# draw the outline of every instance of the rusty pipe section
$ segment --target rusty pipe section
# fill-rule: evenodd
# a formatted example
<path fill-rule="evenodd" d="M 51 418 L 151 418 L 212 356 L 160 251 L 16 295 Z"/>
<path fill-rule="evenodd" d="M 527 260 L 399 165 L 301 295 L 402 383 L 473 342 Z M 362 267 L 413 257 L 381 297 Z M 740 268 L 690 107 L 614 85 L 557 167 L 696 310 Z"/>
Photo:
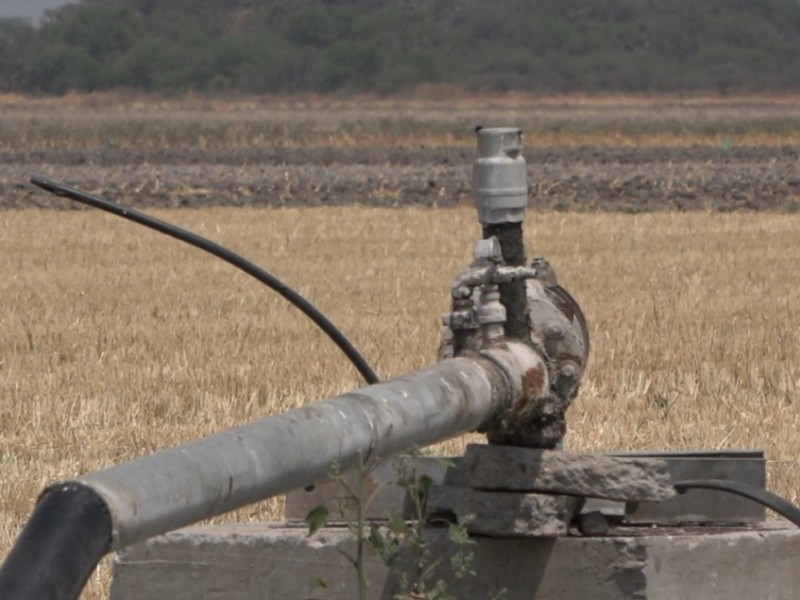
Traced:
<path fill-rule="evenodd" d="M 454 358 L 416 372 L 224 432 L 81 477 L 73 482 L 94 491 L 104 500 L 112 519 L 112 549 L 117 549 L 145 539 L 324 479 L 335 462 L 345 469 L 358 465 L 359 454 L 366 463 L 417 446 L 423 446 L 486 426 L 507 408 L 520 404 L 519 395 L 530 386 L 530 371 L 543 369 L 536 353 L 524 344 L 502 344 L 502 348 L 471 357 Z"/>

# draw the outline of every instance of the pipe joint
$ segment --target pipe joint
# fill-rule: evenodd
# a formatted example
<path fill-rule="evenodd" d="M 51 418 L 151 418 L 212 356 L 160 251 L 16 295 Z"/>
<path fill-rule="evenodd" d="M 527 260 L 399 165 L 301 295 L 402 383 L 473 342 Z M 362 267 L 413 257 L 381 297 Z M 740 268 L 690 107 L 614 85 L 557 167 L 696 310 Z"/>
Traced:
<path fill-rule="evenodd" d="M 554 270 L 545 258 L 536 258 L 527 266 L 522 227 L 523 213 L 527 200 L 525 162 L 521 154 L 521 131 L 515 128 L 478 129 L 478 154 L 473 173 L 474 191 L 484 238 L 475 245 L 473 263 L 456 276 L 451 289 L 452 310 L 443 320 L 446 328 L 440 347 L 440 358 L 479 352 L 501 367 L 515 391 L 506 408 L 483 429 L 492 443 L 549 448 L 558 446 L 566 431 L 565 413 L 578 391 L 588 357 L 589 341 L 585 319 L 576 301 L 558 284 Z"/>
<path fill-rule="evenodd" d="M 487 284 L 481 287 L 480 298 L 480 307 L 477 312 L 478 323 L 480 323 L 482 332 L 483 346 L 487 348 L 504 341 L 504 325 L 506 321 L 506 309 L 500 301 L 500 296 L 498 284 Z"/>

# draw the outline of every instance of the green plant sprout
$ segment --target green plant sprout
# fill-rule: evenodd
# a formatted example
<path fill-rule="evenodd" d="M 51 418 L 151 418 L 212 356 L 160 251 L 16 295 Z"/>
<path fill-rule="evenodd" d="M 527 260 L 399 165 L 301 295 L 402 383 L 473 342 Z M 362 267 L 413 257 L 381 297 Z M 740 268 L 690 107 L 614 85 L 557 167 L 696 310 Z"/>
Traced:
<path fill-rule="evenodd" d="M 433 519 L 428 505 L 433 479 L 419 471 L 419 450 L 412 450 L 400 456 L 397 467 L 397 476 L 393 484 L 405 491 L 411 503 L 411 519 L 407 520 L 396 510 L 386 520 L 366 523 L 365 513 L 380 488 L 374 490 L 368 499 L 364 497 L 364 475 L 368 472 L 360 458 L 354 486 L 345 480 L 337 463 L 332 466 L 329 477 L 348 495 L 339 508 L 344 515 L 343 504 L 353 504 L 355 515 L 348 528 L 356 543 L 355 557 L 343 553 L 356 570 L 358 578 L 358 600 L 367 600 L 369 584 L 366 576 L 365 551 L 368 547 L 382 562 L 397 583 L 397 591 L 394 596 L 395 600 L 458 600 L 451 593 L 452 587 L 462 579 L 476 575 L 473 567 L 474 557 L 472 547 L 476 542 L 469 537 L 467 529 L 469 517 L 457 523 L 444 519 Z M 449 558 L 449 577 L 436 577 L 444 559 L 435 557 L 430 536 L 426 535 L 426 528 L 432 526 L 447 526 L 449 543 L 455 547 Z M 310 537 L 330 521 L 330 510 L 323 504 L 311 510 L 306 517 Z M 327 589 L 326 582 L 316 579 L 315 587 Z M 504 590 L 493 599 L 498 600 L 504 596 Z M 452 466 L 446 459 L 442 459 L 444 466 Z"/>

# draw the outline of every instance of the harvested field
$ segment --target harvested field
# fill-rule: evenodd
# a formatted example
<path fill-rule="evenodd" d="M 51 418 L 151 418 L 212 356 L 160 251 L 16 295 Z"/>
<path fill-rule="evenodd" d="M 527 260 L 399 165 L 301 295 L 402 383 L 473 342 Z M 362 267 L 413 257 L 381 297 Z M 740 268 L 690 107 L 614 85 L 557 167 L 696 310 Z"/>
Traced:
<path fill-rule="evenodd" d="M 384 378 L 431 363 L 452 276 L 467 263 L 478 229 L 468 195 L 472 136 L 457 129 L 471 118 L 496 110 L 505 123 L 522 116 L 552 145 L 538 147 L 529 134 L 527 152 L 534 187 L 551 165 L 552 200 L 529 214 L 526 230 L 529 254 L 545 254 L 586 311 L 594 344 L 584 388 L 570 415 L 569 449 L 581 450 L 766 448 L 771 489 L 797 503 L 800 477 L 796 431 L 800 428 L 800 273 L 800 215 L 789 214 L 798 203 L 798 103 L 757 99 L 667 107 L 640 100 L 554 102 L 529 117 L 520 103 L 484 110 L 456 103 L 452 114 L 406 116 L 415 127 L 391 129 L 381 137 L 380 119 L 399 108 L 378 106 L 363 115 L 367 149 L 359 149 L 358 136 L 333 135 L 327 146 L 321 136 L 325 123 L 339 134 L 360 117 L 353 107 L 301 108 L 286 100 L 284 145 L 276 149 L 267 139 L 245 143 L 219 134 L 204 151 L 181 137 L 159 139 L 153 132 L 180 122 L 199 123 L 266 118 L 266 109 L 191 99 L 182 108 L 172 101 L 135 107 L 83 98 L 28 102 L 7 98 L 3 101 L 0 188 L 7 210 L 0 211 L 0 459 L 4 485 L 0 495 L 0 557 L 7 552 L 43 485 L 350 389 L 361 384 L 338 350 L 281 299 L 219 261 L 164 237 L 97 212 L 20 208 L 32 205 L 67 207 L 24 183 L 35 173 L 142 206 L 188 206 L 180 210 L 153 208 L 154 214 L 219 241 L 267 268 L 312 300 L 349 336 Z M 698 119 L 719 109 L 716 132 L 705 137 L 698 125 L 685 139 L 667 127 L 647 137 L 608 115 L 630 110 L 631 119 L 668 120 L 669 110 Z M 669 167 L 697 176 L 688 183 L 697 200 L 679 212 L 674 188 L 658 187 L 658 203 L 630 183 L 612 200 L 607 183 L 633 181 L 635 173 L 666 183 Z M 753 143 L 723 151 L 727 119 L 787 123 L 785 130 L 742 129 Z M 615 146 L 608 134 L 546 128 L 548 109 L 555 121 L 582 117 L 591 125 L 612 121 L 621 133 Z M 276 518 L 281 503 L 274 499 L 224 518 L 243 521 Z M 103 126 L 136 118 L 144 124 L 142 137 L 106 139 Z M 101 598 L 107 591 L 110 564 L 104 563 L 82 598 Z M 428 122 L 442 128 L 424 143 L 412 142 Z M 330 203 L 361 205 L 319 206 L 325 178 L 331 178 Z M 459 452 L 464 439 L 437 448 L 442 453 Z M 29 132 L 27 142 L 10 141 L 8 131 Z M 254 187 L 250 196 L 237 187 L 246 176 Z M 658 209 L 648 214 L 619 214 L 647 207 Z M 540 157 L 561 156 L 558 168 Z M 196 188 L 187 173 L 206 178 Z M 438 181 L 454 186 L 439 196 Z M 276 184 L 266 176 L 291 173 Z M 54 114 L 56 106 L 72 115 L 63 119 Z M 303 130 L 313 143 L 301 148 Z M 599 199 L 581 203 L 593 189 Z M 90 136 L 93 113 L 99 132 Z M 147 122 L 164 120 L 150 131 Z"/>
<path fill-rule="evenodd" d="M 756 210 L 797 211 L 800 206 L 800 103 L 796 97 L 712 98 L 655 98 L 554 99 L 519 96 L 477 99 L 453 95 L 429 100 L 342 99 L 308 98 L 290 100 L 271 98 L 227 101 L 196 99 L 152 101 L 95 96 L 36 101 L 12 97 L 0 97 L 0 196 L 3 207 L 62 205 L 30 189 L 26 182 L 34 173 L 141 206 L 294 206 L 351 204 L 449 206 L 469 204 L 470 164 L 475 151 L 472 131 L 476 125 L 520 125 L 525 131 L 532 207 L 557 211 Z"/>

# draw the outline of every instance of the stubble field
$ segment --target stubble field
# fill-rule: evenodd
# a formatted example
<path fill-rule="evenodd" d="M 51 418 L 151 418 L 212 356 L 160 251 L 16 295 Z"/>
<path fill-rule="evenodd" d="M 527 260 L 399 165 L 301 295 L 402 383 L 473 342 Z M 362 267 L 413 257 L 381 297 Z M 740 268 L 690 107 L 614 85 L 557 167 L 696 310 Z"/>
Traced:
<path fill-rule="evenodd" d="M 432 363 L 451 279 L 467 262 L 479 230 L 468 195 L 474 124 L 524 126 L 533 195 L 525 231 L 530 255 L 546 255 L 586 313 L 594 344 L 582 392 L 570 413 L 570 450 L 666 450 L 764 447 L 769 460 L 770 489 L 798 502 L 798 429 L 800 425 L 800 272 L 800 162 L 800 112 L 795 98 L 695 99 L 570 99 L 500 98 L 359 99 L 159 100 L 81 97 L 45 100 L 0 98 L 0 189 L 4 208 L 0 213 L 0 554 L 5 555 L 44 485 L 360 386 L 358 375 L 336 348 L 280 298 L 215 259 L 157 234 L 95 211 L 75 211 L 25 184 L 30 175 L 43 175 L 138 206 L 227 245 L 268 269 L 307 296 L 348 335 L 384 378 Z M 270 500 L 225 518 L 261 521 L 279 516 L 280 500 Z M 104 597 L 110 570 L 105 562 L 82 597 Z M 463 439 L 438 447 L 437 452 L 459 452 Z"/>

